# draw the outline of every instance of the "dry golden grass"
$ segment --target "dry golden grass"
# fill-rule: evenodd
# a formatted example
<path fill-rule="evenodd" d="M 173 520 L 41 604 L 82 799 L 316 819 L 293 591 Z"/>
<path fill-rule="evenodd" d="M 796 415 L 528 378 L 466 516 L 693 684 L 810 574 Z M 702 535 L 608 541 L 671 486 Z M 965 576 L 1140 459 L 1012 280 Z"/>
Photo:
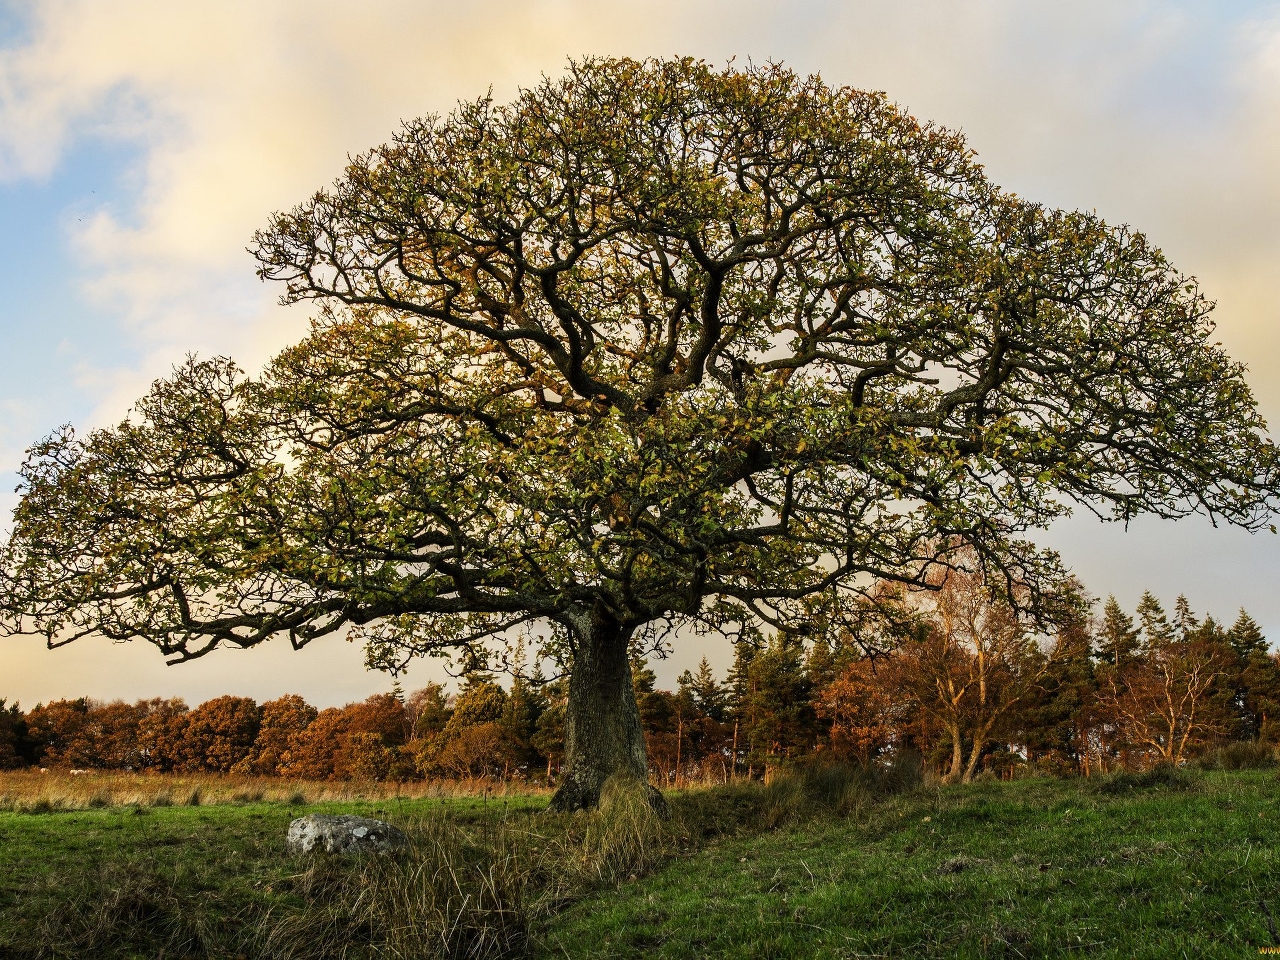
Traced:
<path fill-rule="evenodd" d="M 526 784 L 479 781 L 347 782 L 309 781 L 277 777 L 212 774 L 180 774 L 104 771 L 88 771 L 77 774 L 51 769 L 43 773 L 36 769 L 0 772 L 0 810 L 19 811 L 71 810 L 118 806 L 163 807 L 273 802 L 294 805 L 368 800 L 442 798 L 485 795 L 493 797 L 536 794 L 550 791 Z"/>
<path fill-rule="evenodd" d="M 265 916 L 247 941 L 251 955 L 306 960 L 340 957 L 429 957 L 488 960 L 527 955 L 533 927 L 587 892 L 637 878 L 689 846 L 692 836 L 709 825 L 689 821 L 681 804 L 670 818 L 656 815 L 647 785 L 624 778 L 606 783 L 598 809 L 579 814 L 541 814 L 535 822 L 522 815 L 464 822 L 444 811 L 402 824 L 411 841 L 408 849 L 395 856 L 365 858 L 353 864 L 329 857 L 314 857 L 294 882 L 305 907 Z"/>

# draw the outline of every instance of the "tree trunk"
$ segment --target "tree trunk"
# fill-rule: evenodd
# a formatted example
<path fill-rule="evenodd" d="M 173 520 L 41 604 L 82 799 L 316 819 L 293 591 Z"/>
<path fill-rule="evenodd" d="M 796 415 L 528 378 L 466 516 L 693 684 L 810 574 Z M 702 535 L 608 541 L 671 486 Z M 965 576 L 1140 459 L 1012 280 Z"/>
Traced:
<path fill-rule="evenodd" d="M 738 757 L 739 719 L 735 718 L 734 723 L 732 750 L 732 778 L 735 783 L 737 779 Z"/>
<path fill-rule="evenodd" d="M 677 717 L 678 722 L 674 780 L 674 785 L 677 790 L 680 786 L 683 730 L 682 714 L 678 712 Z"/>
<path fill-rule="evenodd" d="M 955 783 L 960 778 L 963 767 L 963 745 L 959 726 L 948 724 L 948 728 L 952 741 L 952 752 L 949 772 L 942 777 L 944 783 Z"/>
<path fill-rule="evenodd" d="M 973 740 L 969 758 L 961 778 L 961 782 L 970 784 L 975 774 L 982 750 L 990 736 L 990 732 L 994 725 L 994 720 L 985 725 L 977 727 L 973 733 Z"/>
<path fill-rule="evenodd" d="M 972 782 L 981 755 L 981 751 L 985 741 L 975 733 L 974 741 L 972 745 L 969 757 L 959 782 L 968 783 Z"/>
<path fill-rule="evenodd" d="M 575 647 L 570 673 L 565 732 L 565 751 L 559 786 L 550 802 L 550 810 L 563 812 L 596 807 L 605 781 L 615 775 L 632 778 L 647 788 L 653 806 L 665 812 L 665 802 L 656 788 L 648 785 L 648 766 L 645 742 L 633 686 L 628 646 L 631 632 L 615 622 L 597 615 L 582 615 L 573 628 Z"/>

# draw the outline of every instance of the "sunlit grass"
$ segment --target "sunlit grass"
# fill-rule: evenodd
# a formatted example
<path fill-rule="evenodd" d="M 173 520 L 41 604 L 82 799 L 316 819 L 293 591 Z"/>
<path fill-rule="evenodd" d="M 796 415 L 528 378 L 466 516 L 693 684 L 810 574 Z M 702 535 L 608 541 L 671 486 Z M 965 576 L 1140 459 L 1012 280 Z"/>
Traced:
<path fill-rule="evenodd" d="M 261 803 L 282 803 L 294 805 L 394 799 L 414 800 L 472 796 L 537 795 L 550 792 L 533 786 L 488 781 L 424 781 L 396 782 L 308 781 L 285 778 L 211 774 L 176 774 L 93 771 L 75 774 L 60 769 L 44 772 L 31 768 L 17 771 L 0 771 L 0 810 L 38 812 L 126 806 L 157 807 Z"/>

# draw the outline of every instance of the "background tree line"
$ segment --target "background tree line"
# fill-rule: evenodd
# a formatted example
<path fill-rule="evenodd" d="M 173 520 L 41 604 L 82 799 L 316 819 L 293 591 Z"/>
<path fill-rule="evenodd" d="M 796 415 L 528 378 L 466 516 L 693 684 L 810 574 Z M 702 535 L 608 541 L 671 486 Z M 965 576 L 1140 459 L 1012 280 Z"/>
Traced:
<path fill-rule="evenodd" d="M 657 689 L 655 673 L 641 656 L 633 658 L 635 690 L 654 778 L 664 784 L 764 776 L 777 768 L 822 758 L 869 765 L 909 750 L 946 781 L 967 780 L 982 772 L 1009 777 L 1025 769 L 1081 774 L 1183 762 L 1230 743 L 1252 743 L 1266 751 L 1280 741 L 1280 664 L 1254 620 L 1242 609 L 1232 626 L 1195 615 L 1185 597 L 1178 598 L 1171 615 L 1147 592 L 1132 615 L 1109 597 L 1097 616 L 1069 619 L 1047 636 L 1032 633 L 1000 602 L 963 574 L 954 574 L 888 652 L 868 657 L 865 643 L 846 634 L 826 643 L 789 631 L 737 643 L 734 663 L 722 681 L 704 658 L 696 671 L 683 672 L 674 691 Z M 190 710 L 180 698 L 104 703 L 84 699 L 55 701 L 26 711 L 0 700 L 0 769 L 28 766 L 274 775 L 311 779 L 522 779 L 554 781 L 564 758 L 566 683 L 517 678 L 505 688 L 481 672 L 465 676 L 456 695 L 434 683 L 406 696 L 398 691 L 319 711 L 294 694 L 260 704 L 249 698 L 222 695 Z"/>

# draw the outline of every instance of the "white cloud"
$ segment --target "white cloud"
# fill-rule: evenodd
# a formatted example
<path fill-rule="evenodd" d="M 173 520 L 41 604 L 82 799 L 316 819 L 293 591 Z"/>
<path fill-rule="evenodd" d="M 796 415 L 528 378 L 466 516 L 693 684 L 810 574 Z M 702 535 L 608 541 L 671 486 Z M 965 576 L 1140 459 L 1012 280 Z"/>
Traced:
<path fill-rule="evenodd" d="M 710 32 L 714 13 L 750 25 L 752 4 L 705 4 L 701 18 L 673 2 L 646 5 L 601 5 L 578 2 L 378 3 L 357 7 L 341 2 L 233 2 L 191 5 L 141 1 L 104 4 L 83 0 L 51 0 L 32 8 L 32 40 L 6 54 L 0 74 L 0 178 L 55 177 L 59 157 L 77 140 L 107 137 L 137 146 L 136 201 L 127 209 L 101 207 L 77 222 L 73 238 L 84 292 L 139 345 L 138 367 L 116 377 L 118 388 L 99 395 L 99 420 L 115 419 L 148 381 L 189 350 L 233 354 L 252 367 L 297 335 L 304 318 L 274 308 L 275 291 L 258 284 L 244 248 L 272 210 L 287 208 L 339 174 L 347 156 L 386 140 L 404 118 L 450 109 L 457 99 L 476 97 L 492 86 L 499 97 L 560 68 L 571 53 L 656 50 L 685 23 Z"/>

